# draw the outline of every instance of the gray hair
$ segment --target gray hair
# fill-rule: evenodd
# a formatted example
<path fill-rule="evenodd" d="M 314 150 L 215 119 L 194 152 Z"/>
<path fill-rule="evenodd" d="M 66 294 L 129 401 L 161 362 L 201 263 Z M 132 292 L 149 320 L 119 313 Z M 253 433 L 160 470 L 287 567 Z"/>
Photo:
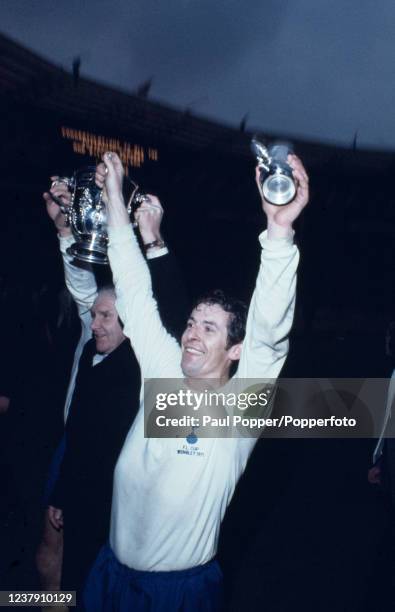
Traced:
<path fill-rule="evenodd" d="M 116 293 L 114 285 L 110 284 L 106 284 L 108 285 L 104 285 L 98 289 L 97 298 L 96 296 L 95 303 L 101 295 L 106 294 L 110 295 L 114 300 L 115 302 L 116 298 Z"/>

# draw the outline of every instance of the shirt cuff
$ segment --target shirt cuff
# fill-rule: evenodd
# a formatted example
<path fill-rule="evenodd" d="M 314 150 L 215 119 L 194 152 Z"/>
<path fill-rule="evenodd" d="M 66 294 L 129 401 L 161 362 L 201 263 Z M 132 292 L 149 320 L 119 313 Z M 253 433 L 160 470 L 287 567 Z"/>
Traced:
<path fill-rule="evenodd" d="M 146 253 L 146 258 L 149 259 L 153 259 L 158 258 L 169 253 L 168 248 L 165 246 L 158 249 L 149 249 Z"/>
<path fill-rule="evenodd" d="M 263 249 L 272 251 L 276 251 L 281 249 L 287 246 L 293 246 L 294 242 L 293 241 L 294 233 L 293 229 L 292 232 L 289 236 L 281 238 L 275 239 L 269 239 L 267 235 L 267 229 L 259 235 L 259 241 Z"/>
<path fill-rule="evenodd" d="M 109 242 L 111 246 L 122 244 L 130 241 L 131 239 L 136 240 L 132 224 L 116 227 L 108 227 L 108 232 Z M 167 254 L 168 250 L 166 246 L 159 249 L 152 249 L 152 253 L 149 249 L 146 254 L 147 259 L 152 259 L 160 257 Z"/>
<path fill-rule="evenodd" d="M 68 248 L 75 242 L 75 238 L 72 234 L 68 236 L 62 236 L 58 234 L 60 249 L 62 253 L 66 253 L 67 248 Z"/>

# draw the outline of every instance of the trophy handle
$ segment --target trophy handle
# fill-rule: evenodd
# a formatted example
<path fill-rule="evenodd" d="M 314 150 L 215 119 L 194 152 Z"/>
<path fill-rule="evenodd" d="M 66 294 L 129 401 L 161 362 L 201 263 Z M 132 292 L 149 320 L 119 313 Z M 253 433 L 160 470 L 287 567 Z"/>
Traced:
<path fill-rule="evenodd" d="M 57 179 L 53 180 L 51 184 L 51 188 L 57 184 L 64 183 L 67 187 L 70 194 L 70 202 L 67 206 L 60 198 L 56 196 L 50 191 L 48 192 L 51 199 L 59 206 L 60 210 L 66 217 L 66 222 L 67 226 L 70 226 L 71 220 L 71 208 L 72 208 L 74 192 L 72 191 L 74 188 L 74 183 L 73 178 L 65 177 L 58 177 Z"/>
<path fill-rule="evenodd" d="M 126 209 L 130 217 L 134 211 L 140 204 L 148 199 L 146 195 L 139 190 L 139 186 L 135 182 L 130 179 L 127 179 L 133 189 L 129 198 L 126 205 Z M 136 221 L 132 220 L 132 224 L 133 228 L 137 228 L 138 224 Z"/>
<path fill-rule="evenodd" d="M 127 179 L 132 187 L 132 190 L 130 195 L 126 204 L 126 208 L 129 215 L 132 213 L 132 209 L 134 202 L 135 204 L 135 199 L 138 195 L 139 186 L 131 180 Z"/>
<path fill-rule="evenodd" d="M 253 137 L 251 141 L 251 149 L 255 156 L 258 162 L 259 167 L 269 172 L 271 160 L 271 156 L 269 154 L 268 150 L 265 145 L 263 145 L 257 138 Z"/>

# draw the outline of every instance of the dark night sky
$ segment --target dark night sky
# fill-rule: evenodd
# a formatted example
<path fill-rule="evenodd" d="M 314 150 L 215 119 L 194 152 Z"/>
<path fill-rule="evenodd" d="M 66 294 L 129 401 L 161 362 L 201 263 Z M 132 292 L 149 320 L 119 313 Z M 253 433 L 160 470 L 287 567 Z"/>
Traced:
<path fill-rule="evenodd" d="M 395 149 L 395 116 L 393 109 L 395 86 L 394 58 L 395 54 L 395 3 L 391 0 L 257 0 L 14 0 L 3 0 L 0 4 L 0 31 L 69 70 L 74 57 L 80 55 L 82 59 L 81 74 L 132 92 L 152 76 L 151 98 L 182 109 L 189 108 L 193 113 L 237 125 L 248 112 L 248 127 L 274 133 L 280 133 L 349 145 L 357 132 L 359 147 Z"/>

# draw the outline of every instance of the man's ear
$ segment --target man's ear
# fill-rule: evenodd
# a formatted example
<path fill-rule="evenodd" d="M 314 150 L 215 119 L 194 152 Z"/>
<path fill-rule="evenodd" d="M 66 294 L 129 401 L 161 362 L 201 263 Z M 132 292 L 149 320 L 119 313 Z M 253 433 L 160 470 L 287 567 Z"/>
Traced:
<path fill-rule="evenodd" d="M 242 346 L 242 342 L 232 346 L 229 350 L 228 348 L 228 354 L 229 358 L 233 361 L 237 361 L 239 360 L 241 355 Z"/>

